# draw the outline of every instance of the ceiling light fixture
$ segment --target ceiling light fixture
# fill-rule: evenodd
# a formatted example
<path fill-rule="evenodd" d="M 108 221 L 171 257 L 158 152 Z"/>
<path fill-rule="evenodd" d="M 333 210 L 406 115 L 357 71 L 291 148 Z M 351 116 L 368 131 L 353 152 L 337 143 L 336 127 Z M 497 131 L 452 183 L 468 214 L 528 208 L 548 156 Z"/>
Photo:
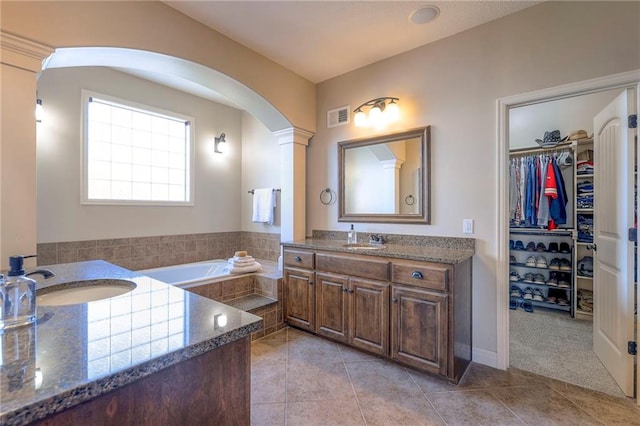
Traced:
<path fill-rule="evenodd" d="M 378 129 L 384 128 L 387 123 L 396 121 L 400 118 L 400 114 L 398 105 L 396 102 L 400 99 L 395 97 L 381 97 L 365 102 L 354 110 L 354 124 L 358 127 L 374 127 Z M 368 116 L 361 108 L 370 107 Z"/>
<path fill-rule="evenodd" d="M 409 20 L 414 24 L 418 25 L 422 25 L 428 23 L 432 21 L 439 16 L 440 12 L 439 8 L 433 5 L 427 5 L 419 8 L 413 11 L 409 16 Z"/>
<path fill-rule="evenodd" d="M 226 143 L 226 137 L 225 133 L 221 133 L 219 137 L 215 137 L 214 144 L 214 152 L 217 153 L 222 154 L 223 152 L 222 148 L 221 143 Z"/>

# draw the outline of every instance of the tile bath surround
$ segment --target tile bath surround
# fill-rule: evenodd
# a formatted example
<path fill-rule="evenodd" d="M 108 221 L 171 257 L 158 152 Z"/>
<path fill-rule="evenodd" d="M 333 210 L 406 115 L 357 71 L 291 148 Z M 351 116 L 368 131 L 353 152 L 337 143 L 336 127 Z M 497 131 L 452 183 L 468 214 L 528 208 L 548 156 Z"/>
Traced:
<path fill-rule="evenodd" d="M 79 241 L 43 243 L 37 244 L 38 264 L 45 265 L 102 259 L 122 267 L 132 270 L 146 269 L 216 259 L 225 259 L 231 257 L 237 250 L 245 250 L 256 259 L 276 262 L 280 254 L 280 234 L 248 232 L 227 232 L 123 238 Z"/>

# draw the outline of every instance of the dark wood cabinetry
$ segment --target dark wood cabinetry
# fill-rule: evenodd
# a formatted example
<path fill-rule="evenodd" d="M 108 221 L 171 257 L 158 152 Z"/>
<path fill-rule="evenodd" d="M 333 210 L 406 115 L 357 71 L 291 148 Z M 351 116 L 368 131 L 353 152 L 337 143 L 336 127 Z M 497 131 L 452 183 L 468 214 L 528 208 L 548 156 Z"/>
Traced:
<path fill-rule="evenodd" d="M 294 326 L 311 331 L 315 330 L 315 301 L 314 272 L 312 271 L 294 268 L 287 268 L 284 272 L 284 279 L 287 284 L 284 289 L 285 305 L 285 321 Z"/>
<path fill-rule="evenodd" d="M 284 248 L 285 316 L 289 324 L 372 353 L 383 356 L 412 367 L 444 376 L 457 383 L 471 361 L 471 258 L 454 265 L 356 254 Z"/>
<path fill-rule="evenodd" d="M 435 373 L 447 375 L 448 334 L 448 296 L 434 292 L 394 285 L 392 289 L 391 320 L 391 358 L 415 367 L 428 370 Z"/>

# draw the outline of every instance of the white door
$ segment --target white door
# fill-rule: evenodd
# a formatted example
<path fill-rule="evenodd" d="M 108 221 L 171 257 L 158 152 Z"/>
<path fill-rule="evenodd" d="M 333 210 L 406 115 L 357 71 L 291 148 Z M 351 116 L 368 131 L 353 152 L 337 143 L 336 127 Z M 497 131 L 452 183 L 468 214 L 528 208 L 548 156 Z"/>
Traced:
<path fill-rule="evenodd" d="M 594 118 L 595 225 L 594 238 L 597 250 L 594 254 L 594 312 L 593 335 L 594 351 L 627 396 L 634 396 L 634 357 L 627 352 L 628 341 L 634 340 L 634 318 L 633 243 L 628 241 L 628 228 L 634 227 L 634 153 L 632 140 L 627 124 L 628 111 L 633 111 L 634 91 L 625 90 Z"/>

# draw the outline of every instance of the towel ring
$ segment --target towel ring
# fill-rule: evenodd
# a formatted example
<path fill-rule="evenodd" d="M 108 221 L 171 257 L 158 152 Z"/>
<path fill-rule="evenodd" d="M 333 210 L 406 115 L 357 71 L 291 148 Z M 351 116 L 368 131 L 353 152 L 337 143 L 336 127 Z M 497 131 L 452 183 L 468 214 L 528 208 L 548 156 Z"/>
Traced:
<path fill-rule="evenodd" d="M 405 198 L 404 200 L 407 205 L 414 205 L 415 203 L 415 199 L 411 194 L 406 197 Z"/>
<path fill-rule="evenodd" d="M 334 194 L 334 192 L 328 187 L 321 191 L 320 196 L 320 202 L 324 205 L 329 205 L 333 203 L 335 199 Z"/>

